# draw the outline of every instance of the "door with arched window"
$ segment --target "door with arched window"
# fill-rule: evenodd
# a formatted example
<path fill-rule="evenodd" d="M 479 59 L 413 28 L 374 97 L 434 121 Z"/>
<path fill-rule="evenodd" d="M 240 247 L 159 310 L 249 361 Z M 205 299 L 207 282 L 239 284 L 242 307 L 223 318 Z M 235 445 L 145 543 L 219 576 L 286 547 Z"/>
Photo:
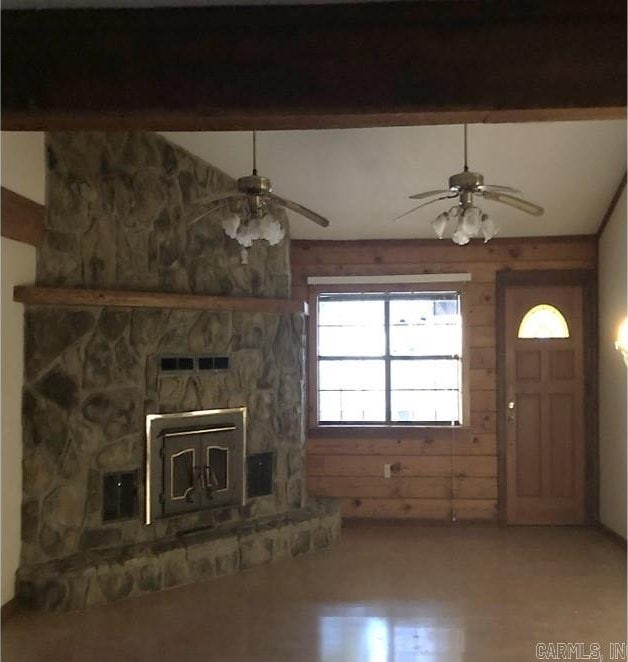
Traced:
<path fill-rule="evenodd" d="M 585 463 L 583 313 L 583 291 L 581 286 L 525 286 L 513 285 L 506 288 L 504 300 L 505 401 L 499 404 L 505 408 L 506 465 L 506 520 L 514 524 L 577 524 L 585 522 Z"/>

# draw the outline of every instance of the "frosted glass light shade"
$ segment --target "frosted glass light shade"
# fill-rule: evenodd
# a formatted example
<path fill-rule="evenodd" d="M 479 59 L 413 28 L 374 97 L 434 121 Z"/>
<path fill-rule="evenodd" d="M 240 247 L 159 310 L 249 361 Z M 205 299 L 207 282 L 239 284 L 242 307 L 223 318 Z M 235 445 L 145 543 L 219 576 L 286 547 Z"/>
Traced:
<path fill-rule="evenodd" d="M 499 231 L 499 226 L 486 214 L 482 214 L 481 232 L 484 238 L 484 243 L 486 243 L 496 235 Z"/>
<path fill-rule="evenodd" d="M 462 218 L 462 229 L 468 237 L 475 237 L 479 235 L 481 224 L 481 211 L 476 207 L 469 207 L 464 210 Z"/>
<path fill-rule="evenodd" d="M 447 223 L 449 219 L 449 216 L 447 212 L 443 212 L 437 216 L 435 220 L 431 224 L 433 229 L 436 235 L 439 239 L 443 238 Z"/>
<path fill-rule="evenodd" d="M 464 245 L 469 244 L 470 238 L 463 228 L 463 221 L 459 220 L 455 231 L 452 236 L 452 240 L 459 245 Z"/>
<path fill-rule="evenodd" d="M 222 226 L 224 231 L 226 235 L 232 239 L 236 239 L 238 229 L 240 225 L 241 221 L 240 217 L 235 213 L 230 215 L 222 220 Z"/>
<path fill-rule="evenodd" d="M 254 217 L 246 219 L 242 219 L 237 214 L 228 217 L 222 221 L 222 226 L 225 234 L 236 241 L 245 248 L 251 247 L 253 241 L 264 239 L 271 245 L 276 245 L 285 237 L 285 230 L 278 221 L 268 214 L 260 218 Z"/>
<path fill-rule="evenodd" d="M 267 215 L 260 220 L 260 238 L 264 239 L 271 245 L 276 245 L 284 238 L 285 232 L 280 223 L 269 215 Z"/>
<path fill-rule="evenodd" d="M 479 208 L 474 206 L 464 207 L 462 203 L 452 207 L 447 211 L 440 214 L 430 223 L 437 237 L 441 240 L 445 235 L 450 220 L 455 227 L 451 238 L 453 242 L 459 245 L 467 245 L 473 237 L 483 237 L 485 244 L 498 233 L 500 229 L 499 225 Z"/>

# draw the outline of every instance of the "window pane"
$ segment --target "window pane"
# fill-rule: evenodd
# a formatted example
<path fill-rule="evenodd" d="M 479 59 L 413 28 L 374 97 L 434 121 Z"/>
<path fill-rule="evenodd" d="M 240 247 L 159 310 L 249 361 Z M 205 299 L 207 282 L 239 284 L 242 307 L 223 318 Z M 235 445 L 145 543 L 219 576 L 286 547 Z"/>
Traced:
<path fill-rule="evenodd" d="M 323 298 L 319 299 L 318 314 L 318 326 L 384 326 L 384 302 L 381 300 L 358 300 L 328 301 Z"/>
<path fill-rule="evenodd" d="M 532 308 L 526 313 L 521 322 L 518 332 L 518 338 L 535 338 L 539 339 L 556 338 L 569 338 L 569 329 L 566 321 L 563 315 L 558 309 L 551 305 L 547 304 L 540 304 Z"/>
<path fill-rule="evenodd" d="M 424 295 L 420 297 L 394 300 L 390 301 L 390 318 L 391 324 L 422 324 L 426 323 L 437 324 L 447 324 L 459 316 L 459 295 L 451 295 L 442 299 L 436 292 L 433 297 Z"/>
<path fill-rule="evenodd" d="M 390 333 L 390 351 L 392 356 L 457 355 L 461 354 L 462 337 L 460 325 L 432 326 L 426 325 L 422 326 L 416 325 L 400 326 L 391 326 Z"/>
<path fill-rule="evenodd" d="M 460 421 L 459 395 L 457 391 L 391 391 L 391 421 L 425 421 L 445 422 Z"/>
<path fill-rule="evenodd" d="M 373 327 L 365 327 L 349 326 L 337 327 L 327 326 L 319 328 L 318 339 L 318 350 L 319 356 L 381 356 L 385 354 L 385 326 Z"/>
<path fill-rule="evenodd" d="M 319 396 L 319 421 L 324 422 L 347 422 L 351 421 L 372 422 L 385 422 L 385 391 L 320 391 Z"/>
<path fill-rule="evenodd" d="M 384 301 L 361 300 L 326 301 L 322 298 L 319 303 L 319 317 L 318 352 L 319 356 L 382 356 L 385 352 Z"/>
<path fill-rule="evenodd" d="M 460 384 L 460 360 L 429 360 L 418 359 L 414 360 L 391 360 L 391 390 L 419 390 L 458 389 Z"/>
<path fill-rule="evenodd" d="M 370 391 L 385 391 L 385 364 L 383 360 L 369 360 L 325 360 L 319 362 L 319 391 L 333 390 Z"/>
<path fill-rule="evenodd" d="M 453 299 L 415 299 L 390 301 L 390 355 L 460 355 L 462 344 L 462 326 L 459 311 L 459 301 L 457 297 Z"/>

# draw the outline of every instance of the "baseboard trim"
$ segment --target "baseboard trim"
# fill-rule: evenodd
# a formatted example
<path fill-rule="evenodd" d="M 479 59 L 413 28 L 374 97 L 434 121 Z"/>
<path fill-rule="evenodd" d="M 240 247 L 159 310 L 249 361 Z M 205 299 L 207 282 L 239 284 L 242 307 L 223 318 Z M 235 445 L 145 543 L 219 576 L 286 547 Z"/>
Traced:
<path fill-rule="evenodd" d="M 6 603 L 0 607 L 0 623 L 4 624 L 8 620 L 14 616 L 19 610 L 19 605 L 18 601 L 14 597 Z"/>
<path fill-rule="evenodd" d="M 598 522 L 597 527 L 604 535 L 606 537 L 620 547 L 621 547 L 624 552 L 628 551 L 627 540 L 619 534 L 600 522 Z"/>
<path fill-rule="evenodd" d="M 484 526 L 488 528 L 496 528 L 500 526 L 496 520 L 482 519 L 468 519 L 452 521 L 448 519 L 406 518 L 365 518 L 350 517 L 348 518 L 342 518 L 342 528 L 352 528 L 370 526 L 405 526 L 409 527 L 416 526 L 440 528 L 438 527 Z"/>

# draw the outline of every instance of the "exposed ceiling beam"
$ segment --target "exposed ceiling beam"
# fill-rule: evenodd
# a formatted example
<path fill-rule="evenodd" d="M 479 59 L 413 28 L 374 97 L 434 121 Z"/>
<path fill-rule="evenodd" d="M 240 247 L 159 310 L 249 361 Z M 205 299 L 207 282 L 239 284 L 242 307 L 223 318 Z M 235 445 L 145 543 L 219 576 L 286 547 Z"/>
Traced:
<path fill-rule="evenodd" d="M 45 207 L 40 204 L 12 191 L 2 187 L 1 192 L 1 232 L 2 236 L 21 242 L 37 246 L 41 243 L 45 232 Z"/>
<path fill-rule="evenodd" d="M 342 127 L 473 122 L 498 122 L 611 118 L 624 117 L 626 99 L 626 3 L 622 0 L 531 0 L 515 3 L 497 3 L 486 0 L 277 7 L 236 7 L 135 10 L 105 10 L 3 11 L 2 29 L 3 129 L 116 128 L 205 130 Z"/>

